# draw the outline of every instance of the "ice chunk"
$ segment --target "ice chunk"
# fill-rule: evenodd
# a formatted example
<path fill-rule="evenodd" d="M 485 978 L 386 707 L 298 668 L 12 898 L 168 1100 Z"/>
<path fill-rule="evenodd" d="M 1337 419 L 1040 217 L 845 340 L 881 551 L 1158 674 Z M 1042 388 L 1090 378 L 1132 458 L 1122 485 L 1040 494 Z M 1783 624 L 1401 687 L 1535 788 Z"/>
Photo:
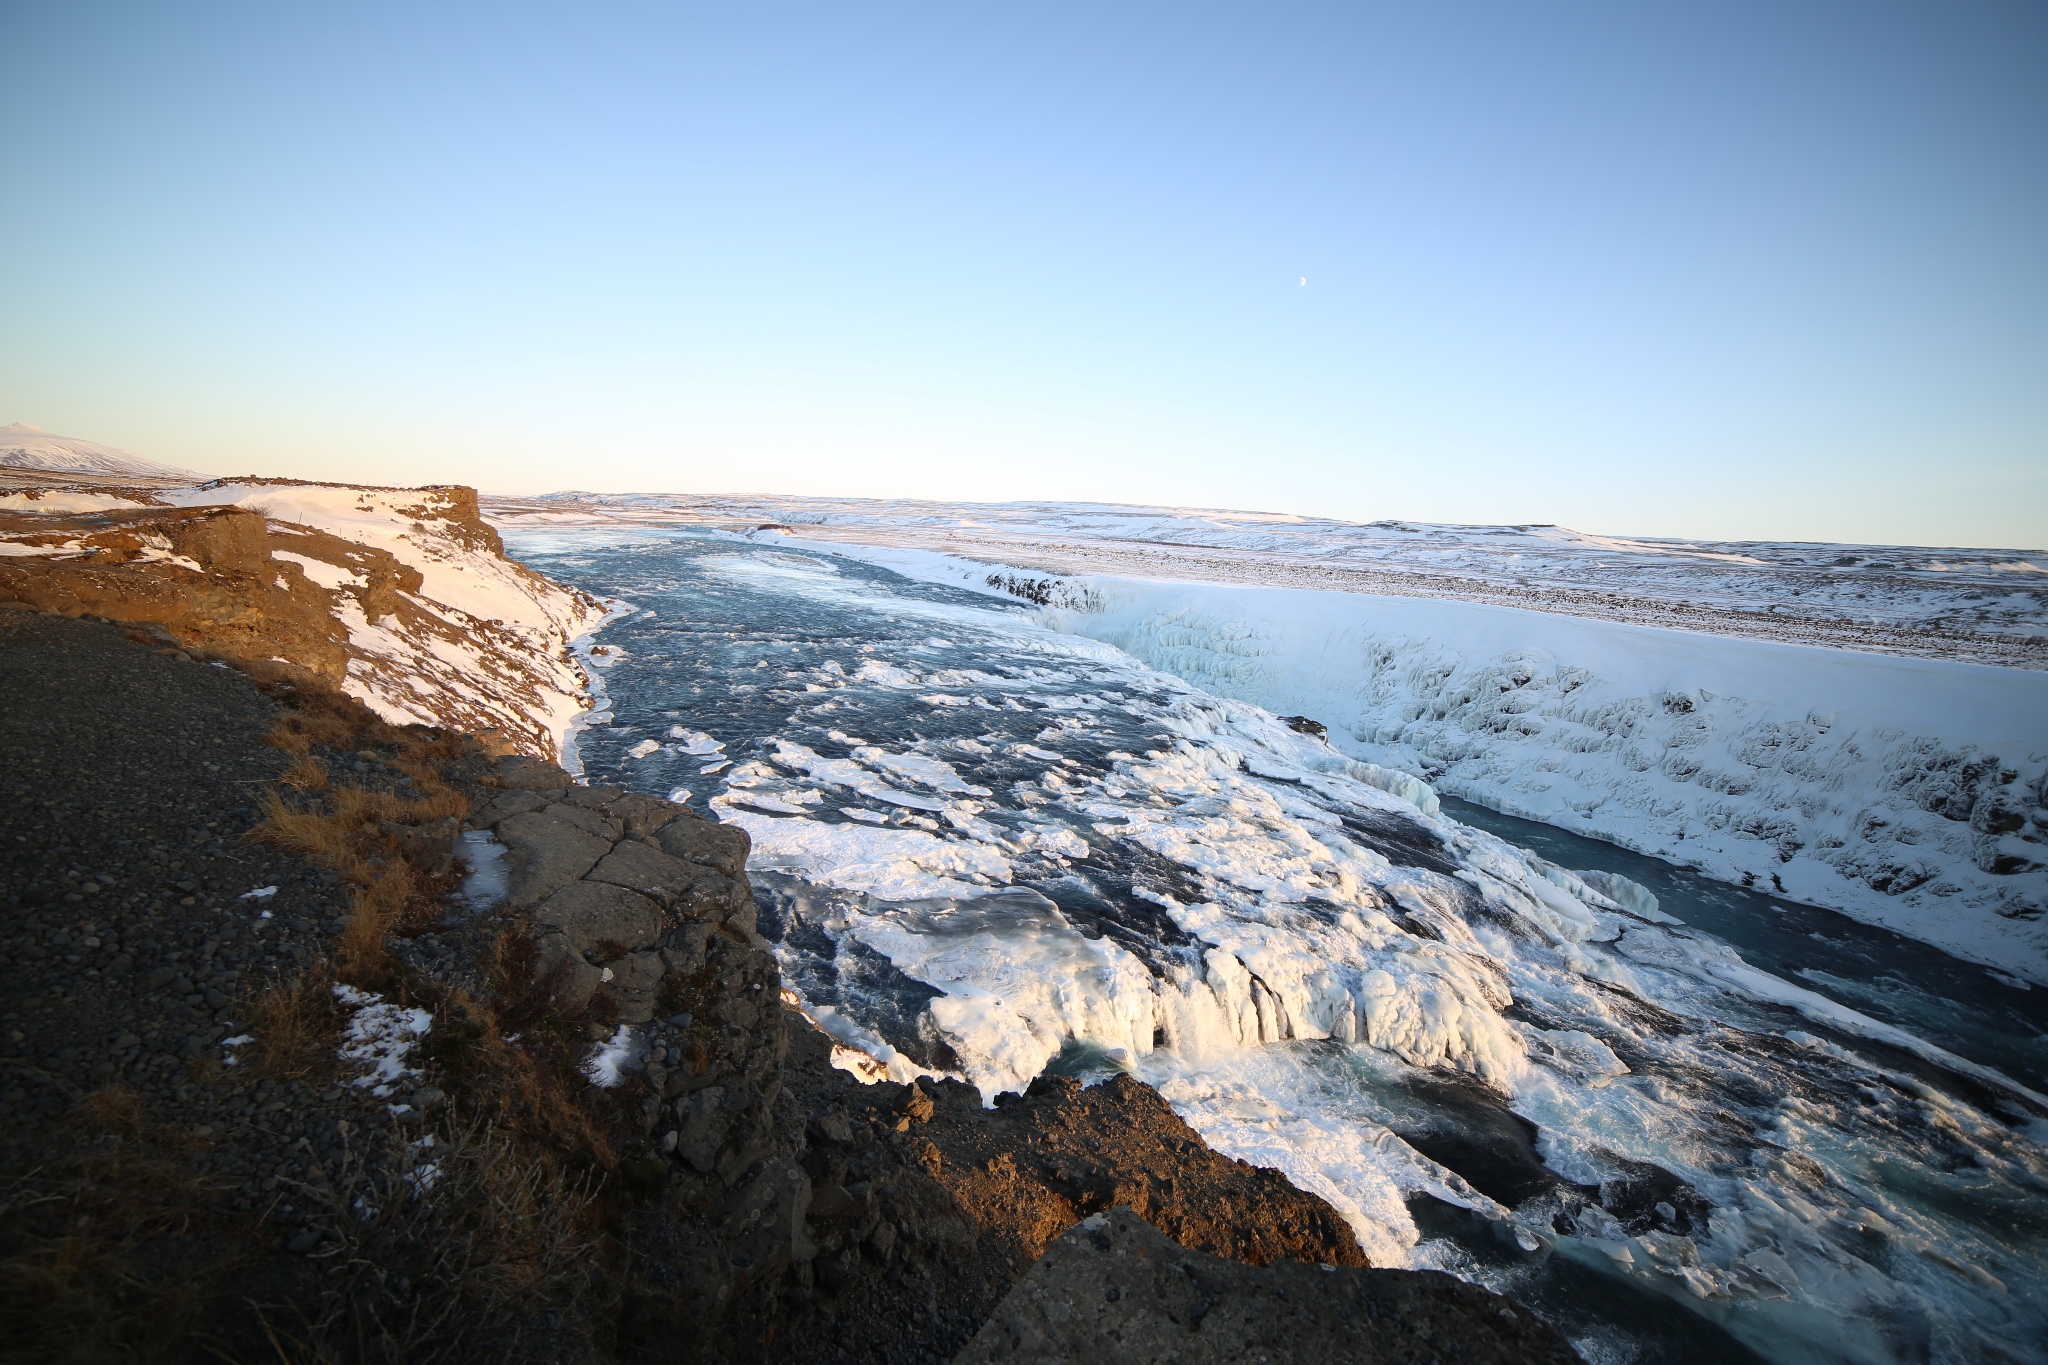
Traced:
<path fill-rule="evenodd" d="M 704 732 L 690 729 L 681 725 L 673 725 L 669 731 L 669 738 L 682 741 L 676 748 L 685 755 L 704 756 L 720 753 L 725 747 L 724 743 Z"/>
<path fill-rule="evenodd" d="M 1593 889 L 1624 908 L 1662 923 L 1679 923 L 1671 917 L 1660 914 L 1658 898 L 1646 888 L 1620 874 L 1598 870 L 1579 870 L 1576 875 Z"/>

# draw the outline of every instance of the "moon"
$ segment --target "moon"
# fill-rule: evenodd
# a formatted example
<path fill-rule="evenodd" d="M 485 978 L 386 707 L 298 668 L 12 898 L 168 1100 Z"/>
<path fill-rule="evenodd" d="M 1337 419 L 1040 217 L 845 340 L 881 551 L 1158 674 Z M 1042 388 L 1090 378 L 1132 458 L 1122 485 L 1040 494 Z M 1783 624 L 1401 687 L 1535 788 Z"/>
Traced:
<path fill-rule="evenodd" d="M 1307 282 L 1305 277 L 1300 277 L 1300 286 L 1304 288 Z"/>

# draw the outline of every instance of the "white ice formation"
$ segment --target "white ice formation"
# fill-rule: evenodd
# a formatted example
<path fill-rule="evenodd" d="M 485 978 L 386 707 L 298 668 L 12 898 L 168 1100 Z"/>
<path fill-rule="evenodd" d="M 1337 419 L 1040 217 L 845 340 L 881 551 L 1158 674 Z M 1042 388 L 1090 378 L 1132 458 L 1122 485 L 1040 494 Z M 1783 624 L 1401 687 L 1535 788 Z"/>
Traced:
<path fill-rule="evenodd" d="M 1091 577 L 1059 584 L 1038 618 L 1057 629 L 1101 640 L 1208 691 L 1319 720 L 1348 756 L 1483 805 L 1647 852 L 1720 878 L 1848 913 L 1973 959 L 2048 983 L 2048 671 L 1795 645 L 1441 599 Z M 831 549 L 931 581 L 990 590 L 980 563 L 964 576 L 957 557 L 837 544 Z M 1399 780 L 1364 779 L 1399 792 Z"/>

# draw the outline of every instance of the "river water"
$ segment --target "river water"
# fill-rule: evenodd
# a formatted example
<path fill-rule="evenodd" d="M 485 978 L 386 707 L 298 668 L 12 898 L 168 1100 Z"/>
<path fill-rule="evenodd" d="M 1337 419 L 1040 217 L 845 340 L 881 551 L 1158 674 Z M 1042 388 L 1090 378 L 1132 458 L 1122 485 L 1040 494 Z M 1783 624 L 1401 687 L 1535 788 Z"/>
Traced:
<path fill-rule="evenodd" d="M 959 1075 L 992 1097 L 1045 1071 L 1142 1076 L 1219 1150 L 1282 1171 L 1344 1212 L 1375 1264 L 1443 1269 L 1512 1294 L 1559 1325 L 1591 1361 L 2045 1361 L 2048 1349 L 2048 994 L 1835 914 L 1713 883 L 1646 857 L 1430 795 L 1250 706 L 1207 695 L 1101 644 L 1043 628 L 1027 609 L 837 558 L 706 533 L 567 528 L 512 533 L 513 550 L 543 572 L 629 604 L 589 655 L 610 699 L 577 740 L 588 779 L 669 795 L 750 830 L 763 928 L 812 1016 L 896 1075 Z"/>

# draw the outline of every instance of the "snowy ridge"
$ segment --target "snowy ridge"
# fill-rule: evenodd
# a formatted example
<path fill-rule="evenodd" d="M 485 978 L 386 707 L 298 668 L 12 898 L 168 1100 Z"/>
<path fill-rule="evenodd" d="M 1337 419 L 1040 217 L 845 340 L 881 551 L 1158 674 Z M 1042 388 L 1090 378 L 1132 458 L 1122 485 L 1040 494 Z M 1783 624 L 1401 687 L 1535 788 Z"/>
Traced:
<path fill-rule="evenodd" d="M 386 553 L 421 576 L 418 590 L 397 592 L 396 608 L 372 618 L 371 604 L 337 590 L 350 586 L 352 565 L 322 565 L 310 576 L 335 593 L 334 614 L 347 628 L 352 656 L 343 688 L 390 721 L 505 732 L 553 758 L 587 703 L 587 678 L 568 653 L 569 642 L 598 626 L 605 609 L 587 595 L 561 587 L 505 557 L 494 533 L 476 520 L 468 489 L 386 489 L 336 485 L 252 482 L 206 484 L 161 495 L 172 506 L 232 505 L 264 514 L 277 531 L 310 531 L 304 555 L 282 552 L 293 560 L 319 559 L 321 535 Z"/>
<path fill-rule="evenodd" d="M 193 471 L 154 462 L 124 451 L 77 438 L 60 436 L 23 422 L 0 427 L 0 468 L 61 474 L 152 480 L 189 481 L 201 477 Z"/>

